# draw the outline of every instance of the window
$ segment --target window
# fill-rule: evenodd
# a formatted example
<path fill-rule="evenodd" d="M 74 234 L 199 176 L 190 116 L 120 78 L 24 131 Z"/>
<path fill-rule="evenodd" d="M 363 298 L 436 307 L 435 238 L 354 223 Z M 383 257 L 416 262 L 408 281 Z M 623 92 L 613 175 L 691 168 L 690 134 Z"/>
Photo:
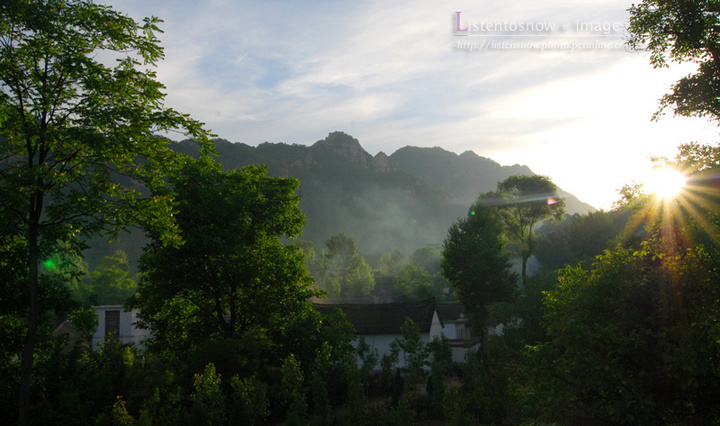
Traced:
<path fill-rule="evenodd" d="M 120 319 L 120 310 L 114 310 L 112 311 L 105 311 L 105 338 L 107 339 L 110 335 L 114 335 L 115 337 L 119 337 Z"/>

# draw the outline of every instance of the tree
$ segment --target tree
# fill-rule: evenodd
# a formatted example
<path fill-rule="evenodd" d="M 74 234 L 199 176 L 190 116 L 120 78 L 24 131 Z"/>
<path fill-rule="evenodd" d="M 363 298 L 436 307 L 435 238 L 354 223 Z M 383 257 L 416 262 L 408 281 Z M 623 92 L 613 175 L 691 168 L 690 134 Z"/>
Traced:
<path fill-rule="evenodd" d="M 427 344 L 422 339 L 419 326 L 414 323 L 411 318 L 406 317 L 403 325 L 400 330 L 402 338 L 398 337 L 390 343 L 390 347 L 391 351 L 398 354 L 402 354 L 404 363 L 403 370 L 408 373 L 412 381 L 412 393 L 416 392 L 416 387 L 422 377 L 426 375 L 425 368 L 429 363 L 429 356 Z"/>
<path fill-rule="evenodd" d="M 137 285 L 136 281 L 130 274 L 130 270 L 128 258 L 124 251 L 120 250 L 116 250 L 114 254 L 107 256 L 101 261 L 96 270 L 85 276 L 76 284 L 72 286 L 75 297 L 87 306 L 92 305 L 115 304 L 124 304 L 126 300 L 135 293 Z"/>
<path fill-rule="evenodd" d="M 660 109 L 653 118 L 657 119 L 667 108 L 673 108 L 676 115 L 689 116 L 709 116 L 717 121 L 720 117 L 720 23 L 718 16 L 720 5 L 714 0 L 645 0 L 630 8 L 629 44 L 632 48 L 651 51 L 650 61 L 655 68 L 667 67 L 669 62 L 692 62 L 698 64 L 697 72 L 681 79 L 672 87 L 672 91 L 661 99 Z"/>
<path fill-rule="evenodd" d="M 529 353 L 533 362 L 528 373 L 529 385 L 527 389 L 537 412 L 542 412 L 550 418 L 592 418 L 615 424 L 666 424 L 690 421 L 715 424 L 720 418 L 720 403 L 706 396 L 720 391 L 717 336 L 719 331 L 717 273 L 707 269 L 704 264 L 710 260 L 701 249 L 678 254 L 660 254 L 665 250 L 654 242 L 640 251 L 619 248 L 601 257 L 590 271 L 568 267 L 562 275 L 558 287 L 547 295 L 544 321 L 551 339 L 549 343 L 533 347 Z"/>
<path fill-rule="evenodd" d="M 306 395 L 305 397 L 306 390 L 303 384 L 304 380 L 302 371 L 298 362 L 293 354 L 290 354 L 283 362 L 281 369 L 281 394 L 282 404 L 286 409 L 287 413 L 286 417 L 285 424 L 290 425 L 301 425 L 306 423 L 307 408 Z"/>
<path fill-rule="evenodd" d="M 406 264 L 400 269 L 395 278 L 394 288 L 400 292 L 403 301 L 421 300 L 430 298 L 434 296 L 434 289 L 430 277 L 425 270 L 414 264 Z"/>
<path fill-rule="evenodd" d="M 591 212 L 584 215 L 567 216 L 562 223 L 547 223 L 539 229 L 536 256 L 537 260 L 546 268 L 554 270 L 563 268 L 567 265 L 574 265 L 580 262 L 586 262 L 590 264 L 596 257 L 615 244 L 620 239 L 631 213 L 630 209 L 623 207 L 619 207 L 609 212 L 601 211 Z"/>
<path fill-rule="evenodd" d="M 27 331 L 22 355 L 19 400 L 19 422 L 24 425 L 27 420 L 33 359 L 40 315 L 39 290 L 39 264 L 59 239 L 77 241 L 78 236 L 104 232 L 114 234 L 137 221 L 170 230 L 172 226 L 168 196 L 143 197 L 137 184 L 155 186 L 176 161 L 166 139 L 155 137 L 156 133 L 179 130 L 206 144 L 207 135 L 199 123 L 163 105 L 163 87 L 155 78 L 153 67 L 164 55 L 155 35 L 158 30 L 158 18 L 147 18 L 140 24 L 106 6 L 96 5 L 86 0 L 22 0 L 0 4 L 0 185 L 0 198 L 20 224 L 12 233 L 24 241 L 27 303 Z M 113 66 L 100 59 L 118 57 Z M 172 232 L 165 232 L 164 240 L 172 239 Z"/>
<path fill-rule="evenodd" d="M 397 249 L 391 252 L 386 252 L 381 255 L 379 260 L 380 266 L 377 270 L 387 276 L 395 276 L 399 273 L 402 268 L 404 264 L 404 256 L 401 250 Z"/>
<path fill-rule="evenodd" d="M 720 195 L 715 184 L 717 177 L 716 150 L 695 145 L 681 147 L 675 160 L 663 160 L 690 173 L 690 183 L 676 198 L 669 200 L 640 193 L 634 206 L 636 213 L 630 223 L 640 230 L 640 239 L 629 247 L 620 246 L 604 254 L 588 269 L 567 267 L 560 275 L 557 287 L 546 295 L 543 323 L 550 338 L 549 342 L 532 347 L 528 354 L 531 360 L 522 392 L 534 409 L 530 417 L 543 413 L 550 419 L 573 418 L 577 423 L 589 418 L 615 424 L 717 423 L 720 418 L 720 402 L 706 396 L 720 391 L 720 381 L 717 374 L 720 369 L 720 310 L 717 303 L 720 293 L 717 285 L 720 244 L 718 240 Z"/>
<path fill-rule="evenodd" d="M 441 269 L 442 252 L 441 251 L 442 247 L 439 245 L 428 245 L 418 249 L 409 257 L 409 262 L 423 268 L 428 274 L 433 275 L 440 273 Z"/>
<path fill-rule="evenodd" d="M 487 333 L 485 325 L 488 316 L 488 308 L 492 302 L 510 300 L 515 290 L 517 277 L 510 269 L 509 256 L 506 252 L 502 219 L 494 208 L 490 207 L 485 200 L 479 199 L 471 207 L 466 218 L 461 218 L 451 226 L 443 245 L 442 273 L 456 289 L 469 315 L 475 330 L 481 333 L 481 354 L 486 359 L 485 344 Z"/>
<path fill-rule="evenodd" d="M 210 362 L 205 368 L 202 374 L 194 374 L 194 391 L 191 397 L 193 402 L 192 413 L 192 418 L 193 424 L 204 425 L 213 425 L 225 423 L 225 417 L 224 396 L 221 389 L 221 377 L 216 372 L 215 366 Z"/>
<path fill-rule="evenodd" d="M 523 287 L 527 284 L 527 261 L 536 250 L 536 239 L 534 233 L 534 228 L 540 221 L 548 219 L 561 219 L 564 213 L 565 201 L 557 196 L 557 187 L 548 177 L 536 175 L 531 176 L 523 175 L 514 175 L 497 184 L 497 192 L 484 194 L 482 198 L 487 200 L 496 210 L 501 218 L 509 240 L 518 244 L 518 249 L 522 262 L 522 270 L 521 274 Z"/>
<path fill-rule="evenodd" d="M 281 243 L 281 237 L 292 238 L 300 235 L 304 217 L 298 206 L 299 197 L 295 195 L 299 182 L 295 179 L 269 177 L 265 168 L 252 166 L 228 172 L 221 171 L 221 166 L 204 156 L 199 161 L 188 160 L 182 168 L 169 179 L 169 187 L 162 192 L 175 192 L 176 221 L 182 233 L 183 244 L 178 247 L 163 245 L 159 235 L 154 235 L 138 263 L 142 277 L 135 297 L 130 300 L 129 306 L 140 308 L 140 324 L 155 331 L 155 346 L 177 352 L 208 341 L 223 339 L 240 339 L 263 330 L 279 333 L 297 316 L 310 309 L 309 298 L 318 293 L 309 288 L 312 281 L 308 275 L 301 250 L 295 245 Z"/>
<path fill-rule="evenodd" d="M 353 238 L 343 233 L 329 237 L 326 242 L 327 251 L 323 252 L 322 265 L 322 276 L 319 280 L 320 287 L 325 290 L 332 296 L 341 296 L 356 297 L 369 295 L 376 284 L 371 269 L 358 250 L 357 244 Z"/>

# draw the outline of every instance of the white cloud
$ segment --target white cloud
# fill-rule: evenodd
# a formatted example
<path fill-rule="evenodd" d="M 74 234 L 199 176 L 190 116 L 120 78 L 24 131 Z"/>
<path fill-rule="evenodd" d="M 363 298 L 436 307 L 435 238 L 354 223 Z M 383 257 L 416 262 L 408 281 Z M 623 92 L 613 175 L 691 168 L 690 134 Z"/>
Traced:
<path fill-rule="evenodd" d="M 537 172 L 550 175 L 559 185 L 597 206 L 609 208 L 617 190 L 650 155 L 671 153 L 674 145 L 691 140 L 715 142 L 717 129 L 700 120 L 663 119 L 660 123 L 648 122 L 661 96 L 687 68 L 652 70 L 645 56 L 620 50 L 496 50 L 465 52 L 452 47 L 458 40 L 552 42 L 623 41 L 617 37 L 586 38 L 571 31 L 580 22 L 625 24 L 630 0 L 558 0 L 543 2 L 521 0 L 395 1 L 228 1 L 116 0 L 113 7 L 137 18 L 154 14 L 164 19 L 162 39 L 167 59 L 159 66 L 158 77 L 168 87 L 167 105 L 195 116 L 222 138 L 254 144 L 269 140 L 310 144 L 337 129 L 353 134 L 373 154 L 381 150 L 389 154 L 405 145 L 440 146 L 458 153 L 470 149 L 506 164 L 525 163 Z M 454 37 L 453 28 L 457 10 L 465 23 L 474 21 L 508 23 L 537 22 L 566 26 L 566 31 L 528 37 Z"/>

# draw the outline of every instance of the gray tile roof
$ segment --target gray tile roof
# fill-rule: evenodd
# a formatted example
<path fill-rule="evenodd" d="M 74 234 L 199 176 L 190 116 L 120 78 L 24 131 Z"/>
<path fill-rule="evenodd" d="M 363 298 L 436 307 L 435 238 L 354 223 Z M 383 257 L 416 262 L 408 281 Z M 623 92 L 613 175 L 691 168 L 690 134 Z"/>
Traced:
<path fill-rule="evenodd" d="M 457 320 L 463 318 L 464 320 L 467 316 L 465 313 L 465 309 L 462 303 L 458 301 L 451 302 L 445 302 L 437 304 L 438 313 L 443 323 L 454 322 Z"/>
<path fill-rule="evenodd" d="M 424 334 L 429 332 L 436 307 L 435 298 L 416 302 L 372 304 L 315 304 L 316 309 L 322 314 L 331 315 L 338 309 L 343 311 L 348 321 L 352 324 L 359 335 L 378 334 L 398 334 L 407 317 L 411 318 Z"/>

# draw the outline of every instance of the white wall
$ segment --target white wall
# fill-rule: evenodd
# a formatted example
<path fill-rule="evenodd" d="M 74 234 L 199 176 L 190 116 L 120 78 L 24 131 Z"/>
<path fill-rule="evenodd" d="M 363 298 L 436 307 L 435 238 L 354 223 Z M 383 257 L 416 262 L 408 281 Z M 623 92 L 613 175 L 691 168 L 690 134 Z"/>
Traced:
<path fill-rule="evenodd" d="M 92 341 L 91 345 L 94 350 L 98 349 L 98 344 L 105 343 L 105 325 L 106 311 L 119 311 L 120 320 L 119 323 L 119 338 L 122 344 L 134 343 L 139 349 L 144 350 L 143 340 L 150 336 L 150 331 L 145 329 L 135 327 L 133 324 L 137 319 L 138 310 L 136 309 L 129 312 L 125 312 L 122 305 L 101 305 L 91 307 L 98 313 L 98 326 L 95 332 L 92 336 Z"/>
<path fill-rule="evenodd" d="M 444 324 L 444 327 L 442 333 L 444 334 L 446 338 L 453 340 L 453 339 L 457 339 L 457 334 L 456 323 L 454 322 L 448 322 Z"/>
<path fill-rule="evenodd" d="M 433 314 L 429 335 L 429 340 L 435 337 L 440 337 L 441 334 L 443 334 L 443 325 L 437 313 L 436 309 Z"/>

